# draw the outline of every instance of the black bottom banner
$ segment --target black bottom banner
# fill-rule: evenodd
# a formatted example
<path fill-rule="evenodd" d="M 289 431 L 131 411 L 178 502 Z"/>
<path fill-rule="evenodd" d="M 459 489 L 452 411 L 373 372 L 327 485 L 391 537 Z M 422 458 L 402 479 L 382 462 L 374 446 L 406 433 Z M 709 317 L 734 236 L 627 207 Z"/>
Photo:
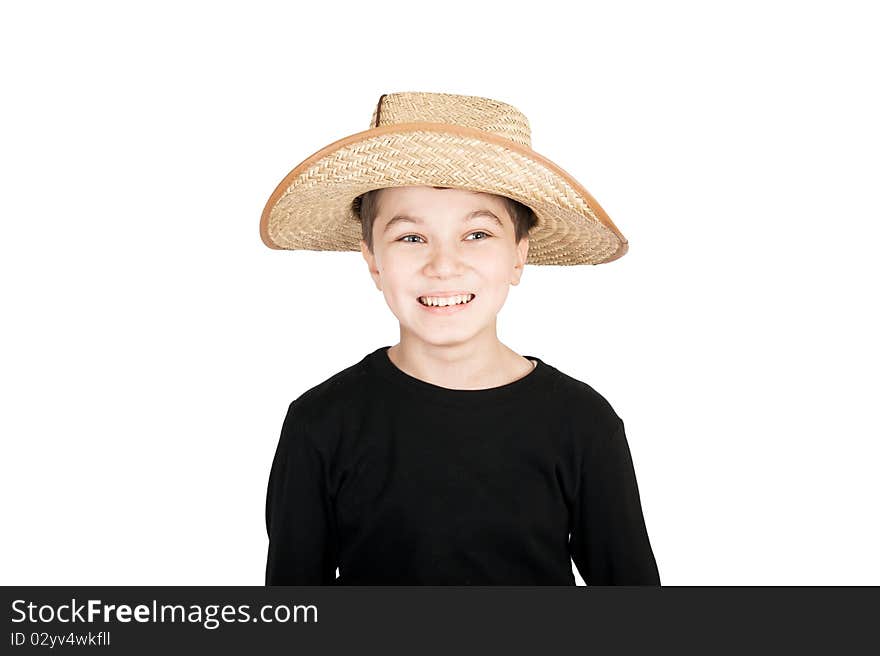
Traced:
<path fill-rule="evenodd" d="M 836 653 L 860 652 L 876 641 L 869 631 L 878 609 L 878 587 L 353 587 L 89 587 L 32 587 L 1 587 L 6 617 L 5 653 L 65 652 L 138 654 L 219 652 L 224 653 L 340 653 L 344 649 L 381 649 L 383 653 L 469 653 L 480 650 L 539 654 L 554 648 L 600 648 L 623 654 L 647 648 L 666 648 L 704 653 L 790 651 L 799 647 Z"/>

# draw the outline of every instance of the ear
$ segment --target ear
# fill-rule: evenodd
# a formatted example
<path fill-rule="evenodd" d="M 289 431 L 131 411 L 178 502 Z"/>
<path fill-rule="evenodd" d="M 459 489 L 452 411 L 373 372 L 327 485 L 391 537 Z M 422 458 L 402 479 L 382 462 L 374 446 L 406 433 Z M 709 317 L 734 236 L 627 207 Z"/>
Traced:
<path fill-rule="evenodd" d="M 367 264 L 370 273 L 377 288 L 381 291 L 381 281 L 374 254 L 370 252 L 368 247 L 365 241 L 361 238 L 360 243 L 360 248 L 362 256 Z"/>
<path fill-rule="evenodd" d="M 524 264 L 526 264 L 529 247 L 529 240 L 526 235 L 517 245 L 516 250 L 516 263 L 514 267 L 514 274 L 510 283 L 517 286 L 524 271 Z"/>

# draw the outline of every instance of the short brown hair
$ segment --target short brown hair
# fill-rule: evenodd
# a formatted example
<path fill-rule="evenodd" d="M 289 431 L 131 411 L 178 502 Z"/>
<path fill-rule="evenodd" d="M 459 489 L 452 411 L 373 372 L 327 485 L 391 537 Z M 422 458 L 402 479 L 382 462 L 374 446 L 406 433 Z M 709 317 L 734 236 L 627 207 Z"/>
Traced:
<path fill-rule="evenodd" d="M 377 215 L 378 193 L 382 189 L 375 189 L 355 198 L 352 204 L 352 210 L 362 225 L 362 236 L 370 252 L 373 253 L 373 240 L 372 235 L 374 222 Z M 498 195 L 505 203 L 509 214 L 515 227 L 515 240 L 517 244 L 522 240 L 537 223 L 537 218 L 531 208 L 513 199 L 504 196 Z M 449 187 L 435 187 L 433 189 L 449 189 Z"/>

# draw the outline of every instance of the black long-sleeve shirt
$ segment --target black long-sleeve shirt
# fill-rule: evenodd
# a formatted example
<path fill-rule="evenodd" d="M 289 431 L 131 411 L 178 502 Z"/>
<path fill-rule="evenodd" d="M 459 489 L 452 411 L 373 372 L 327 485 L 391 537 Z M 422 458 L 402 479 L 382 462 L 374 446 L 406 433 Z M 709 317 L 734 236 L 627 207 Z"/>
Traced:
<path fill-rule="evenodd" d="M 587 585 L 660 585 L 659 574 L 645 526 L 635 474 L 622 420 L 598 391 L 531 355 L 538 365 L 524 377 L 496 388 L 460 390 L 438 386 L 406 374 L 389 359 L 386 345 L 304 393 L 289 405 L 270 472 L 266 505 L 268 540 L 266 585 L 574 585 L 572 559 Z"/>

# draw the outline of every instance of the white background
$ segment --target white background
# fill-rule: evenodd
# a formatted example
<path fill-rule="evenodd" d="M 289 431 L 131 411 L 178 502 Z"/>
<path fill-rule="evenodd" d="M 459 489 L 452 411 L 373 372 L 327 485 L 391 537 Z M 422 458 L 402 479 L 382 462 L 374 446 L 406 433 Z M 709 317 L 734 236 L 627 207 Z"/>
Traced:
<path fill-rule="evenodd" d="M 631 244 L 623 259 L 595 267 L 529 267 L 499 316 L 499 339 L 521 354 L 532 354 L 596 388 L 625 421 L 650 537 L 664 585 L 880 585 L 877 304 L 880 158 L 877 25 L 868 2 L 452 3 L 425 6 L 409 3 L 4 3 L 0 18 L 2 94 L 0 129 L 2 324 L 1 584 L 152 584 L 263 585 L 267 541 L 264 508 L 268 472 L 289 401 L 399 335 L 396 322 L 359 254 L 269 250 L 259 239 L 259 218 L 268 197 L 289 169 L 331 141 L 366 128 L 379 95 L 396 91 L 437 91 L 494 97 L 518 107 L 530 119 L 534 148 L 572 174 L 596 197 Z"/>

